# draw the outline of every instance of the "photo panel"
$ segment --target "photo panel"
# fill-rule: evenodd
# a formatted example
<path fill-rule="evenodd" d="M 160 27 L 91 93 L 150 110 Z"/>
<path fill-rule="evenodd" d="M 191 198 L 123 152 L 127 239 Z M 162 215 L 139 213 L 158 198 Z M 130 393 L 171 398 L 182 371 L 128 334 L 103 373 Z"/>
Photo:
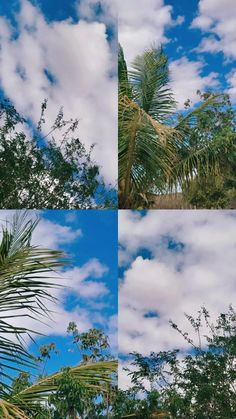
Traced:
<path fill-rule="evenodd" d="M 236 79 L 235 75 L 236 41 L 234 28 L 236 20 L 235 4 L 233 0 L 220 1 L 202 0 L 196 1 L 158 0 L 131 0 L 127 2 L 119 2 L 119 89 L 119 209 L 235 209 L 236 186 L 235 177 L 236 158 L 235 153 L 235 95 Z"/>
<path fill-rule="evenodd" d="M 0 416 L 6 418 L 29 419 L 33 417 L 49 419 L 68 417 L 73 413 L 74 417 L 92 417 L 100 412 L 111 412 L 111 400 L 107 398 L 108 391 L 113 398 L 117 388 L 117 304 L 118 298 L 117 275 L 117 211 L 70 211 L 64 210 L 18 211 L 0 210 L 1 231 L 0 236 L 0 345 L 1 371 Z"/>
<path fill-rule="evenodd" d="M 119 386 L 124 392 L 124 407 L 127 418 L 130 408 L 135 418 L 144 409 L 147 413 L 165 418 L 224 417 L 230 418 L 235 413 L 235 391 L 234 387 L 236 314 L 234 306 L 236 295 L 235 277 L 236 213 L 232 211 L 127 211 L 119 212 L 119 268 L 120 272 L 118 337 L 119 341 Z"/>
<path fill-rule="evenodd" d="M 235 375 L 236 337 L 235 286 L 236 210 L 236 69 L 236 13 L 235 0 L 127 0 L 15 0 L 0 2 L 0 419 L 236 419 Z"/>
<path fill-rule="evenodd" d="M 74 209 L 104 209 L 117 207 L 117 46 L 117 20 L 115 8 L 104 2 L 99 8 L 96 1 L 52 0 L 18 0 L 0 3 L 1 28 L 0 33 L 0 178 L 1 182 L 0 201 L 0 208 L 17 209 L 21 208 Z"/>

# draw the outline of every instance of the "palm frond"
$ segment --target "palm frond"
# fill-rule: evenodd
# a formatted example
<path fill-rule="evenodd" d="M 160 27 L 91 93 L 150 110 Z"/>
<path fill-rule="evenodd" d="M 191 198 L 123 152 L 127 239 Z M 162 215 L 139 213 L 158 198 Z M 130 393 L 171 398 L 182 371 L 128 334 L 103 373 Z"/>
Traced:
<path fill-rule="evenodd" d="M 105 393 L 109 392 L 107 384 L 112 382 L 117 372 L 118 363 L 114 360 L 110 360 L 108 361 L 103 361 L 89 364 L 85 364 L 70 368 L 70 373 L 75 380 L 85 389 L 89 392 L 90 391 L 97 394 Z M 46 403 L 49 397 L 55 392 L 56 392 L 58 387 L 60 378 L 62 377 L 63 371 L 61 371 L 44 378 L 16 395 L 9 400 L 12 405 L 17 407 L 24 412 L 25 411 L 34 411 L 35 406 L 40 403 Z"/>
<path fill-rule="evenodd" d="M 128 77 L 133 88 L 135 101 L 142 109 L 156 120 L 160 122 L 166 119 L 167 116 L 175 110 L 176 105 L 171 91 L 168 87 L 169 77 L 168 64 L 168 60 L 161 48 L 157 48 L 153 46 L 142 54 L 136 57 L 132 64 L 132 69 L 129 70 Z"/>
<path fill-rule="evenodd" d="M 121 127 L 119 138 L 119 181 L 121 185 L 124 179 L 124 196 L 130 195 L 133 186 L 138 193 L 143 193 L 152 187 L 152 185 L 157 184 L 161 174 L 166 181 L 169 177 L 173 159 L 175 156 L 175 144 L 173 140 L 180 136 L 179 132 L 173 128 L 158 122 L 136 103 L 124 95 L 120 100 L 119 105 L 119 123 Z"/>
<path fill-rule="evenodd" d="M 161 173 L 165 178 L 169 178 L 171 167 L 171 163 L 174 157 L 173 137 L 180 135 L 177 130 L 163 123 L 163 120 L 173 111 L 174 103 L 172 95 L 170 91 L 166 86 L 168 79 L 168 74 L 167 59 L 161 49 L 153 48 L 142 55 L 137 57 L 132 65 L 132 69 L 128 71 L 122 48 L 120 48 L 119 55 L 119 168 L 120 201 L 122 199 L 122 207 L 129 207 L 129 201 L 133 193 L 143 194 L 155 184 Z"/>
<path fill-rule="evenodd" d="M 192 111 L 180 117 L 175 112 L 175 103 L 168 85 L 169 78 L 167 58 L 161 48 L 152 47 L 136 58 L 133 63 L 131 69 L 127 69 L 122 48 L 119 53 L 119 75 L 120 79 L 119 100 L 119 204 L 120 208 L 135 208 L 139 199 L 134 198 L 138 195 L 148 206 L 147 193 L 163 194 L 175 192 L 197 176 L 205 176 L 211 174 L 217 174 L 219 170 L 219 151 L 213 141 L 199 140 L 193 147 L 189 138 L 198 122 L 198 118 L 204 116 L 204 112 L 222 105 L 222 99 L 224 95 L 219 94 L 203 95 L 204 102 Z M 172 114 L 173 119 L 168 118 Z"/>
<path fill-rule="evenodd" d="M 0 400 L 0 417 L 4 419 L 29 419 L 28 415 L 26 415 L 23 411 L 23 410 L 13 403 L 9 402 L 5 400 Z"/>
<path fill-rule="evenodd" d="M 126 95 L 130 97 L 132 97 L 132 87 L 130 81 L 129 83 L 127 65 L 124 57 L 124 53 L 122 48 L 120 44 L 119 46 L 118 55 L 118 70 L 119 90 L 119 97 Z"/>
<path fill-rule="evenodd" d="M 32 233 L 38 221 L 32 221 L 28 219 L 26 214 L 19 212 L 14 216 L 11 228 L 3 226 L 2 231 L 2 239 L 0 245 L 0 374 L 2 378 L 0 393 L 8 389 L 7 383 L 11 378 L 13 371 L 21 371 L 24 366 L 34 366 L 34 360 L 25 347 L 24 343 L 24 339 L 31 336 L 35 332 L 24 326 L 24 318 L 32 318 L 38 320 L 42 320 L 45 316 L 49 316 L 49 312 L 45 304 L 47 300 L 53 300 L 51 289 L 56 286 L 55 270 L 65 265 L 65 258 L 62 252 L 46 249 L 39 248 L 30 244 Z"/>
<path fill-rule="evenodd" d="M 173 171 L 173 176 L 176 176 L 180 185 L 192 180 L 196 175 L 205 177 L 210 174 L 214 175 L 218 174 L 219 170 L 217 152 L 214 141 L 208 140 L 203 145 L 200 141 L 195 147 L 191 147 L 188 140 L 188 135 L 189 129 L 194 129 L 198 117 L 202 115 L 212 107 L 221 104 L 223 94 L 213 94 L 195 109 L 183 116 L 175 127 L 175 128 L 181 135 L 182 140 L 177 148 L 177 156 Z M 180 150 L 181 154 L 178 159 L 178 150 Z"/>
<path fill-rule="evenodd" d="M 197 117 L 203 113 L 201 112 L 207 111 L 212 105 L 221 104 L 223 96 L 223 94 L 211 94 L 208 99 L 191 111 L 187 113 L 182 117 L 180 121 L 176 124 L 175 129 L 181 131 L 179 130 L 183 130 L 186 128 L 186 124 L 189 126 L 194 127 Z"/>

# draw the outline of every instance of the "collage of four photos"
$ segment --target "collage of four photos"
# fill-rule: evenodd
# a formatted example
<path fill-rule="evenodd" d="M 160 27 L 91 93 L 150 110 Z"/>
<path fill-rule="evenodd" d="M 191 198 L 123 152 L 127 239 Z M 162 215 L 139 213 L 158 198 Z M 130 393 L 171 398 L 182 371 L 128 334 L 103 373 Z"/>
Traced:
<path fill-rule="evenodd" d="M 236 419 L 236 134 L 236 1 L 230 0 L 0 0 L 0 419 Z"/>

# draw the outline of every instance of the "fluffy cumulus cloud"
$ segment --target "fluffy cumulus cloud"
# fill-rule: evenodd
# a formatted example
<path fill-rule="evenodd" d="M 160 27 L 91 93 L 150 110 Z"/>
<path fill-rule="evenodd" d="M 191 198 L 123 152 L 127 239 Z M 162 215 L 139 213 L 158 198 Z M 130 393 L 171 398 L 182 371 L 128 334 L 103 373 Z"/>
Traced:
<path fill-rule="evenodd" d="M 24 326 L 32 330 L 36 330 L 40 333 L 48 335 L 62 336 L 66 334 L 66 330 L 69 322 L 74 321 L 78 326 L 80 332 L 85 331 L 98 324 L 102 326 L 107 323 L 107 330 L 111 337 L 113 345 L 115 348 L 116 332 L 116 325 L 115 316 L 108 317 L 103 312 L 104 306 L 104 302 L 103 298 L 106 297 L 107 304 L 109 305 L 110 292 L 103 277 L 108 273 L 108 267 L 95 258 L 89 258 L 84 264 L 80 266 L 75 263 L 73 267 L 50 273 L 48 278 L 44 278 L 45 284 L 48 282 L 53 283 L 57 286 L 51 290 L 52 301 L 47 301 L 47 308 L 51 313 L 50 318 L 43 322 L 27 317 L 24 320 Z M 79 229 L 75 229 L 70 226 L 49 220 L 43 216 L 43 212 L 38 212 L 41 216 L 40 221 L 33 234 L 32 239 L 32 244 L 41 247 L 54 249 L 59 248 L 66 249 L 68 244 L 76 246 L 82 239 L 84 233 Z M 8 224 L 10 225 L 15 212 L 0 210 L 0 226 Z M 33 211 L 28 214 L 31 220 L 38 216 L 37 212 Z M 22 319 L 18 317 L 14 321 L 14 325 L 21 325 Z M 76 302 L 69 308 L 67 303 L 69 298 Z M 28 338 L 27 342 L 31 342 Z"/>
<path fill-rule="evenodd" d="M 125 2 L 122 0 L 117 0 L 118 10 L 119 40 L 124 49 L 127 62 L 130 62 L 138 54 L 143 52 L 143 50 L 155 42 L 157 45 L 167 41 L 165 34 L 165 28 L 173 24 L 171 15 L 172 7 L 169 5 L 165 5 L 163 0 L 146 0 L 145 2 L 142 0 L 129 0 Z M 176 23 L 181 23 L 181 20 Z"/>
<path fill-rule="evenodd" d="M 191 100 L 192 105 L 196 104 L 199 100 L 199 96 L 196 94 L 197 90 L 204 91 L 207 89 L 213 89 L 218 87 L 219 83 L 218 77 L 218 73 L 212 72 L 207 75 L 202 75 L 205 65 L 203 61 L 192 61 L 185 57 L 180 58 L 171 62 L 169 67 L 170 71 L 170 76 L 171 80 L 170 84 L 172 88 L 175 95 L 175 98 L 178 103 L 178 109 L 184 109 L 184 104 L 187 99 Z"/>
<path fill-rule="evenodd" d="M 74 321 L 78 326 L 80 332 L 85 331 L 97 324 L 104 324 L 105 320 L 101 312 L 104 304 L 97 304 L 102 301 L 103 297 L 108 295 L 109 291 L 105 283 L 102 279 L 108 268 L 102 264 L 98 259 L 90 259 L 85 264 L 79 267 L 77 266 L 73 268 L 56 274 L 52 276 L 53 281 L 60 286 L 52 291 L 52 296 L 58 300 L 55 302 L 50 302 L 46 305 L 52 312 L 51 320 L 47 321 L 47 326 L 38 324 L 36 328 L 38 331 L 52 335 L 65 335 L 69 321 Z M 65 308 L 68 298 L 72 298 L 78 303 L 71 309 Z M 36 325 L 36 321 L 28 318 L 27 325 L 32 331 Z"/>
<path fill-rule="evenodd" d="M 79 135 L 81 139 L 88 147 L 95 142 L 94 157 L 102 167 L 102 173 L 107 181 L 114 181 L 116 177 L 116 146 L 117 142 L 116 115 L 116 95 L 117 85 L 116 76 L 112 76 L 114 67 L 113 56 L 107 37 L 105 23 L 81 19 L 76 24 L 71 20 L 48 22 L 37 7 L 27 0 L 20 0 L 21 8 L 16 16 L 17 28 L 17 37 L 14 29 L 8 21 L 2 17 L 0 24 L 0 87 L 15 105 L 17 110 L 37 123 L 40 113 L 40 107 L 43 100 L 48 97 L 48 105 L 45 132 L 48 132 L 61 106 L 63 106 L 66 118 L 79 118 Z"/>
<path fill-rule="evenodd" d="M 235 0 L 226 0 L 222 1 L 208 0 L 200 0 L 198 7 L 198 14 L 191 24 L 192 28 L 198 28 L 209 35 L 204 36 L 199 46 L 199 51 L 206 52 L 223 52 L 228 59 L 236 59 L 236 33 L 235 29 L 236 25 L 236 13 Z"/>
<path fill-rule="evenodd" d="M 171 319 L 192 336 L 191 328 L 186 319 L 184 313 L 195 315 L 204 304 L 214 318 L 221 312 L 226 311 L 229 305 L 234 303 L 236 295 L 235 276 L 236 262 L 235 258 L 236 238 L 236 215 L 231 211 L 164 211 L 148 212 L 145 216 L 129 211 L 123 211 L 119 216 L 120 263 L 122 270 L 119 303 L 119 348 L 121 353 L 128 354 L 131 349 L 147 355 L 150 351 L 169 350 L 180 347 L 183 351 L 188 350 L 188 345 L 179 334 L 170 327 L 169 320 Z M 128 382 L 127 377 L 121 372 L 121 385 L 126 386 Z"/>
<path fill-rule="evenodd" d="M 84 265 L 81 268 L 77 267 L 65 273 L 66 279 L 65 277 L 64 283 L 66 292 L 68 292 L 68 289 L 72 292 L 83 298 L 96 299 L 109 293 L 109 291 L 106 286 L 103 282 L 98 282 L 98 279 L 102 278 L 105 273 L 107 272 L 108 268 L 100 263 L 98 259 L 91 259 Z"/>

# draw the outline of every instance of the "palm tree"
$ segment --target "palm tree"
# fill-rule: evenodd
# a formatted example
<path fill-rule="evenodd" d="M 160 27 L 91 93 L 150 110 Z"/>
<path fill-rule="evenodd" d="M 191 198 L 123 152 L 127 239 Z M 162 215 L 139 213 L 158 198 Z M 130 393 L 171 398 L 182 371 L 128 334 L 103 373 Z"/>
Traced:
<path fill-rule="evenodd" d="M 33 412 L 36 404 L 45 401 L 57 388 L 62 372 L 57 373 L 43 379 L 17 394 L 11 395 L 11 384 L 14 374 L 36 366 L 35 358 L 30 354 L 25 346 L 24 338 L 32 336 L 32 331 L 26 327 L 17 325 L 17 321 L 24 325 L 24 318 L 42 319 L 50 315 L 46 302 L 53 299 L 51 290 L 59 285 L 55 280 L 55 272 L 67 263 L 65 256 L 61 251 L 46 249 L 31 245 L 31 236 L 38 222 L 29 220 L 27 213 L 17 213 L 14 217 L 10 228 L 7 224 L 2 229 L 2 236 L 0 246 L 0 416 L 7 419 L 29 419 L 27 412 Z M 85 388 L 92 391 L 106 392 L 107 383 L 111 382 L 117 367 L 116 361 L 105 361 L 96 363 L 78 366 L 71 368 L 71 375 Z"/>
<path fill-rule="evenodd" d="M 187 140 L 187 128 L 193 125 L 196 115 L 202 112 L 218 100 L 219 95 L 209 95 L 208 99 L 196 109 L 180 119 L 176 116 L 176 104 L 168 84 L 169 78 L 167 58 L 161 48 L 157 49 L 153 47 L 136 57 L 131 67 L 128 71 L 121 46 L 119 52 L 118 70 L 119 74 L 119 208 L 133 208 L 139 205 L 140 198 L 148 205 L 147 193 L 155 190 L 161 193 L 169 192 L 177 188 L 189 178 L 194 177 L 200 164 L 203 172 L 209 169 L 211 162 L 211 167 L 215 169 L 214 162 L 214 154 L 208 145 L 202 146 L 197 150 L 192 151 Z"/>

